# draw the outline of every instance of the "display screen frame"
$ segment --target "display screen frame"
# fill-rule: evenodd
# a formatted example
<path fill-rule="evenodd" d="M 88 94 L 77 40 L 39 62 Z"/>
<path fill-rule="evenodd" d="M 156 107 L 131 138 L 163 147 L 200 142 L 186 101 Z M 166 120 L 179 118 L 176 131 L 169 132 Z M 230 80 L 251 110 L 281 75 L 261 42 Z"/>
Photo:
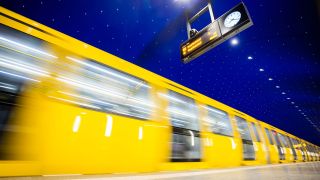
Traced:
<path fill-rule="evenodd" d="M 181 61 L 186 64 L 199 56 L 215 47 L 244 30 L 248 28 L 253 25 L 252 20 L 247 8 L 243 2 L 242 2 L 237 5 L 221 16 L 213 22 L 208 25 L 200 31 L 193 37 L 184 42 L 180 45 L 180 49 Z M 237 24 L 232 27 L 228 28 L 224 26 L 224 22 L 227 17 L 231 13 L 236 11 L 239 11 L 241 14 L 241 18 Z M 213 33 L 216 32 L 216 35 L 210 34 L 207 33 Z M 210 37 L 215 37 L 213 38 L 210 41 Z"/>

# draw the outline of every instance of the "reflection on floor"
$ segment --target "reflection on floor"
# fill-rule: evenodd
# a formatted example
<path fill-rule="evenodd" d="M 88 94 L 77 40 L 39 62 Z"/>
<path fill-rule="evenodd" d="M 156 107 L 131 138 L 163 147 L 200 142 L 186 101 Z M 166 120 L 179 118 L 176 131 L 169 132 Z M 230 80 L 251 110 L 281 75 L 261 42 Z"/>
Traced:
<path fill-rule="evenodd" d="M 0 180 L 9 179 L 26 180 L 24 179 L 33 180 L 42 179 L 49 180 L 62 179 L 85 180 L 139 180 L 160 179 L 164 179 L 168 180 L 172 179 L 179 180 L 209 180 L 213 179 L 234 180 L 268 180 L 272 179 L 279 180 L 277 179 L 304 180 L 320 180 L 320 162 L 312 162 L 308 163 L 283 164 L 275 165 L 260 166 L 248 167 L 244 167 L 224 169 L 205 170 L 199 171 L 172 172 L 152 173 L 143 174 L 111 175 L 59 175 L 31 177 L 8 178 L 4 178 Z"/>

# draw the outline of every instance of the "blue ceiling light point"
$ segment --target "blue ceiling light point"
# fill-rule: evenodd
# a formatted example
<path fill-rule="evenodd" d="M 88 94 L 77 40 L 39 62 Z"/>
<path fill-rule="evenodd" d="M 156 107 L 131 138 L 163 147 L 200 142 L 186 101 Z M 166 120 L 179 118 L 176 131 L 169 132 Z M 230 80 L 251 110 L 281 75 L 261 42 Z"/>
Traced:
<path fill-rule="evenodd" d="M 277 89 L 281 88 L 279 87 L 281 86 L 276 86 Z"/>
<path fill-rule="evenodd" d="M 295 102 L 291 102 L 291 104 L 295 104 Z"/>
<path fill-rule="evenodd" d="M 269 81 L 273 81 L 273 78 L 268 78 Z"/>
<path fill-rule="evenodd" d="M 285 99 L 289 100 L 292 98 L 288 97 Z"/>
<path fill-rule="evenodd" d="M 300 107 L 296 105 L 295 107 L 297 108 Z"/>
<path fill-rule="evenodd" d="M 284 95 L 287 93 L 283 92 L 280 94 Z"/>
<path fill-rule="evenodd" d="M 232 46 L 237 46 L 239 44 L 239 40 L 237 38 L 233 38 L 233 40 L 232 38 L 230 42 Z"/>
<path fill-rule="evenodd" d="M 301 109 L 297 110 L 300 112 L 301 112 Z"/>
<path fill-rule="evenodd" d="M 264 69 L 262 68 L 259 69 L 260 72 L 264 72 Z"/>
<path fill-rule="evenodd" d="M 249 60 L 253 60 L 253 57 L 252 56 L 248 56 L 247 60 L 248 59 Z"/>

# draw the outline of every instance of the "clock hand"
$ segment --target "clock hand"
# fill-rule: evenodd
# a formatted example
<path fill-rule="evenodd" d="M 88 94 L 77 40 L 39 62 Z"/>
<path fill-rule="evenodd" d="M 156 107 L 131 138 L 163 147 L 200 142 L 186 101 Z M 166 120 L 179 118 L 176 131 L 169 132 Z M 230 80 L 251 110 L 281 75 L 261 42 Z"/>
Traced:
<path fill-rule="evenodd" d="M 237 19 L 233 19 L 229 22 L 231 22 L 235 20 L 239 20 Z"/>
<path fill-rule="evenodd" d="M 231 21 L 230 19 L 228 23 L 231 23 L 234 19 L 231 19 Z"/>

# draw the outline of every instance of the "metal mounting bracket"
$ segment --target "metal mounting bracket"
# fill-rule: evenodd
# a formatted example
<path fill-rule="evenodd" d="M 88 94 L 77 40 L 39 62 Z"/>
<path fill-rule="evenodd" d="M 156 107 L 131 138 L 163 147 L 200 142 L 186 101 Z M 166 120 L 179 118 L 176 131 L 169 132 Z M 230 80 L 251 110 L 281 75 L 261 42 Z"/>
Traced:
<path fill-rule="evenodd" d="M 211 20 L 211 22 L 214 22 L 215 21 L 214 14 L 212 7 L 212 3 L 211 0 L 208 0 L 208 4 L 193 16 L 190 18 L 189 19 L 190 15 L 190 12 L 188 11 L 186 11 L 186 23 L 188 38 L 189 39 L 191 38 L 190 33 L 192 29 L 191 24 L 195 21 L 201 16 L 208 11 L 209 11 L 210 16 Z"/>

